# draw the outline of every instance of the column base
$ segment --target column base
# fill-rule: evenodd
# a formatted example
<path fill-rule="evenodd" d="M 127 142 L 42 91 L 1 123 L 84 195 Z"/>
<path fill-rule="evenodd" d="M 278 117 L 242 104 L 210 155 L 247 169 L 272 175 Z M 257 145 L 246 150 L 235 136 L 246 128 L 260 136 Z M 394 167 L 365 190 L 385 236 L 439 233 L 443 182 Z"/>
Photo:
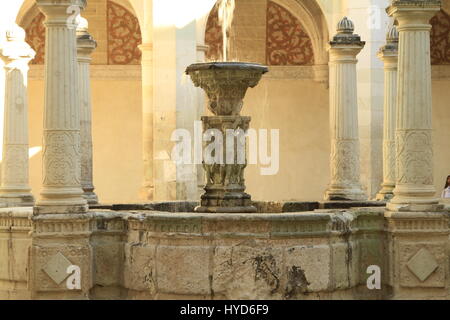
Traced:
<path fill-rule="evenodd" d="M 393 212 L 441 212 L 443 211 L 445 206 L 442 204 L 437 203 L 439 202 L 433 203 L 422 203 L 424 204 L 418 203 L 393 203 L 392 200 L 391 201 L 387 203 L 387 210 Z"/>
<path fill-rule="evenodd" d="M 195 208 L 195 212 L 202 213 L 256 213 L 257 209 L 252 205 L 251 196 L 243 191 L 235 190 L 232 191 L 228 190 L 224 190 L 219 187 L 206 187 L 205 189 L 206 193 L 201 197 L 201 205 Z"/>
<path fill-rule="evenodd" d="M 439 204 L 439 199 L 434 197 L 436 193 L 434 186 L 425 186 L 403 185 L 397 185 L 394 191 L 394 196 L 392 200 L 388 203 L 387 208 L 389 211 L 406 212 L 435 212 L 443 210 L 443 206 Z"/>
<path fill-rule="evenodd" d="M 83 197 L 87 201 L 88 205 L 94 205 L 99 203 L 98 198 L 98 196 L 92 191 L 88 192 L 84 192 Z"/>
<path fill-rule="evenodd" d="M 3 204 L 7 207 L 33 207 L 35 203 L 35 201 L 34 197 L 30 194 L 6 194 L 2 193 L 4 194 L 0 194 L 0 203 Z"/>
<path fill-rule="evenodd" d="M 363 201 L 368 200 L 368 198 L 366 194 L 360 189 L 356 188 L 340 188 L 332 187 L 326 191 L 324 199 L 326 201 Z"/>
<path fill-rule="evenodd" d="M 394 197 L 394 193 L 393 192 L 395 188 L 395 185 L 393 184 L 384 184 L 383 183 L 382 188 L 376 196 L 376 200 L 385 201 L 390 200 Z"/>

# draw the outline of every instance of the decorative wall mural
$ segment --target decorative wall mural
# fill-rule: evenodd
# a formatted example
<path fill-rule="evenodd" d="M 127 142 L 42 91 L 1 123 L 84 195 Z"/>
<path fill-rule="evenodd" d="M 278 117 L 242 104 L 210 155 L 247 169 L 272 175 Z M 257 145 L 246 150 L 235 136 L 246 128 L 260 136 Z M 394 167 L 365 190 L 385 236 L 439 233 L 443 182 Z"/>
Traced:
<path fill-rule="evenodd" d="M 35 50 L 36 54 L 35 58 L 31 62 L 31 64 L 44 64 L 45 54 L 45 29 L 44 22 L 45 18 L 44 14 L 40 12 L 37 16 L 34 17 L 34 18 L 26 29 L 26 42 Z"/>
<path fill-rule="evenodd" d="M 130 11 L 112 1 L 107 1 L 107 21 L 106 25 L 108 37 L 107 41 L 108 59 L 108 64 L 117 65 L 136 65 L 140 64 L 141 58 L 141 52 L 138 47 L 142 42 L 141 32 L 138 20 Z M 44 64 L 45 52 L 45 25 L 44 27 L 45 16 L 40 11 L 26 27 L 26 41 L 36 52 L 36 58 L 30 63 L 35 64 Z M 94 30 L 90 30 L 90 34 L 95 34 Z M 85 17 L 89 20 L 89 16 Z"/>
<path fill-rule="evenodd" d="M 311 41 L 303 26 L 290 12 L 281 6 L 269 0 L 267 10 L 267 34 L 266 55 L 267 65 L 314 65 L 314 55 Z"/>
<path fill-rule="evenodd" d="M 437 13 L 437 15 L 431 19 L 430 23 L 432 24 L 431 37 L 431 60 L 433 65 L 450 64 L 450 16 L 444 11 L 442 10 Z"/>
<path fill-rule="evenodd" d="M 206 59 L 209 61 L 216 61 L 221 60 L 223 52 L 223 36 L 221 26 L 219 22 L 218 11 L 218 6 L 216 5 L 212 10 L 209 16 L 207 23 L 205 35 L 205 44 L 210 47 L 206 53 Z"/>
<path fill-rule="evenodd" d="M 107 5 L 108 21 L 108 64 L 118 64 L 122 65 L 133 64 L 140 64 L 141 56 L 141 52 L 138 47 L 142 42 L 140 27 L 137 18 L 125 8 L 109 0 Z"/>

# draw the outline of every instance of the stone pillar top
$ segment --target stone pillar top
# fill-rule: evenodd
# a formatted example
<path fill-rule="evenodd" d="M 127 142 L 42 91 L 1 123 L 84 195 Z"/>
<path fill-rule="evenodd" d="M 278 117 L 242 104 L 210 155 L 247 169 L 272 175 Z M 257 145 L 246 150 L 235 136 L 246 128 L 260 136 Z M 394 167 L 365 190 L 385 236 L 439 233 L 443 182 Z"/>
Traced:
<path fill-rule="evenodd" d="M 332 48 L 336 47 L 349 46 L 355 47 L 354 46 L 362 48 L 364 47 L 365 43 L 364 41 L 361 41 L 361 37 L 357 34 L 354 34 L 354 26 L 353 22 L 346 17 L 345 17 L 337 24 L 337 33 L 330 42 Z"/>
<path fill-rule="evenodd" d="M 405 28 L 418 30 L 429 29 L 431 28 L 429 21 L 432 16 L 441 9 L 442 1 L 440 0 L 392 0 L 391 5 L 385 10 L 389 16 L 394 16 L 399 21 L 398 32 Z"/>
<path fill-rule="evenodd" d="M 88 31 L 88 22 L 85 18 L 80 15 L 76 18 L 77 24 L 76 34 L 77 38 L 77 46 L 78 58 L 85 58 L 89 57 L 96 48 L 97 47 L 97 43 Z"/>
<path fill-rule="evenodd" d="M 0 49 L 0 58 L 4 60 L 5 64 L 10 64 L 15 61 L 20 60 L 24 61 L 24 66 L 27 66 L 29 61 L 34 58 L 35 52 L 25 41 L 25 31 L 19 26 L 15 24 L 15 25 L 6 30 L 6 41 L 2 45 Z M 20 67 L 17 65 L 9 65 L 9 67 Z"/>
<path fill-rule="evenodd" d="M 76 28 L 77 22 L 77 17 L 80 13 L 87 5 L 87 0 L 36 0 L 36 2 L 41 11 L 46 15 L 46 19 L 45 24 L 48 26 L 52 25 L 56 26 L 61 25 L 65 25 L 71 28 Z"/>
<path fill-rule="evenodd" d="M 386 35 L 386 45 L 380 48 L 380 50 L 378 54 L 379 58 L 382 59 L 386 57 L 390 57 L 392 56 L 396 57 L 398 56 L 399 34 L 396 26 L 392 25 L 389 29 Z"/>

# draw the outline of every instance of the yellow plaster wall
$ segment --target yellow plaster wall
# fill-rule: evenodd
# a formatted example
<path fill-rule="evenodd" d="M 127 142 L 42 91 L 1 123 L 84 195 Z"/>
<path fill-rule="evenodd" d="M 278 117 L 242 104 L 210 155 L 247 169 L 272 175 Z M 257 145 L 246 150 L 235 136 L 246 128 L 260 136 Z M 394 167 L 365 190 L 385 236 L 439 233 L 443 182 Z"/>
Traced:
<path fill-rule="evenodd" d="M 94 161 L 94 183 L 98 196 L 102 203 L 136 202 L 140 191 L 142 175 L 142 127 L 141 86 L 140 81 L 108 81 L 92 80 L 93 127 Z M 43 81 L 39 80 L 29 81 L 30 113 L 30 147 L 42 146 L 42 133 L 44 94 Z M 37 196 L 41 188 L 41 163 L 42 153 L 40 152 L 30 160 L 30 180 L 34 195 Z"/>

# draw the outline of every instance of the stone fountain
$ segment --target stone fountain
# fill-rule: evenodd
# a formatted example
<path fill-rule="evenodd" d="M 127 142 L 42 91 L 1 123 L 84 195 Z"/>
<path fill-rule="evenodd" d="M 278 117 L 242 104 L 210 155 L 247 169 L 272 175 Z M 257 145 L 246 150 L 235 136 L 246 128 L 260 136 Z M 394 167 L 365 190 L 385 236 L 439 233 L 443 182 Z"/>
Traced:
<path fill-rule="evenodd" d="M 202 117 L 204 133 L 212 130 L 221 133 L 223 138 L 220 148 L 222 152 L 220 157 L 215 157 L 213 161 L 202 161 L 206 174 L 206 183 L 205 192 L 202 196 L 200 206 L 195 209 L 196 212 L 207 213 L 253 213 L 258 210 L 252 205 L 251 196 L 245 192 L 244 170 L 247 164 L 245 141 L 243 149 L 238 147 L 242 144 L 242 133 L 248 130 L 251 118 L 247 116 L 240 115 L 243 105 L 243 100 L 248 89 L 257 86 L 263 74 L 268 72 L 268 67 L 259 64 L 228 62 L 216 62 L 214 63 L 200 63 L 189 66 L 186 71 L 191 78 L 195 86 L 204 89 L 209 99 L 208 109 L 215 115 Z M 228 131 L 232 129 L 235 134 L 232 139 L 226 139 Z"/>

